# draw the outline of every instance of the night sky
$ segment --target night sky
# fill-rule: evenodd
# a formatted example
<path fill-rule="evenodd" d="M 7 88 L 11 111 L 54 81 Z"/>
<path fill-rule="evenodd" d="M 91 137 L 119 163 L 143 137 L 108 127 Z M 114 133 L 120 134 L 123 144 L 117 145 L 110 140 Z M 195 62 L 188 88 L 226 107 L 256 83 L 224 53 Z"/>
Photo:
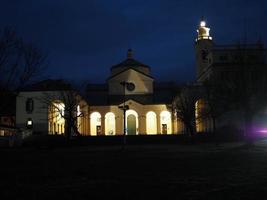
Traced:
<path fill-rule="evenodd" d="M 197 27 L 202 16 L 204 16 L 211 30 L 212 37 L 217 44 L 223 44 L 236 43 L 242 41 L 256 42 L 261 38 L 267 45 L 267 0 L 223 0 L 219 1 L 209 0 L 198 1 L 194 0 L 77 0 L 1 0 L 0 13 L 0 27 L 10 26 L 16 29 L 19 35 L 37 45 L 48 54 L 49 62 L 45 77 L 56 78 L 62 78 L 76 80 L 86 80 L 90 82 L 104 82 L 109 75 L 111 66 L 120 62 L 126 58 L 126 52 L 128 48 L 132 48 L 136 59 L 151 67 L 153 76 L 160 81 L 172 80 L 181 82 L 195 80 L 195 65 L 194 42 Z"/>

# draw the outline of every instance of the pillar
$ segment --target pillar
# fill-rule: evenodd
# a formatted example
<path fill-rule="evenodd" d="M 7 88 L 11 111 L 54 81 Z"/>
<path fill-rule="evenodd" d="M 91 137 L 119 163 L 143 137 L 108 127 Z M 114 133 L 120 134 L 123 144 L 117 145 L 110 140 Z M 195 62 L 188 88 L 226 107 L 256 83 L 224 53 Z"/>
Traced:
<path fill-rule="evenodd" d="M 138 118 L 139 122 L 138 120 L 139 126 L 139 130 L 138 134 L 142 135 L 146 135 L 146 116 L 142 115 L 141 114 Z"/>
<path fill-rule="evenodd" d="M 157 125 L 157 134 L 161 134 L 161 126 L 160 117 L 160 113 L 156 113 Z"/>

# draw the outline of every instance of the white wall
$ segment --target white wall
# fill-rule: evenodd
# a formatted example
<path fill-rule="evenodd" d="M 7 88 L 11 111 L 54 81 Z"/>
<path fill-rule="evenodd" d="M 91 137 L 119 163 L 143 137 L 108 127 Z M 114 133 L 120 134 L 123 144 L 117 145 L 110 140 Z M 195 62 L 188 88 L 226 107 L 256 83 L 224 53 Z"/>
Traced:
<path fill-rule="evenodd" d="M 28 119 L 31 118 L 33 122 L 33 130 L 36 131 L 42 131 L 47 132 L 48 128 L 48 122 L 47 124 L 48 114 L 48 110 L 47 105 L 44 104 L 41 100 L 44 94 L 43 92 L 20 92 L 16 99 L 16 126 L 21 128 L 25 128 Z M 27 113 L 26 108 L 26 102 L 28 98 L 32 98 L 34 102 L 34 108 L 32 113 Z"/>
<path fill-rule="evenodd" d="M 126 88 L 126 94 L 152 94 L 153 92 L 153 79 L 147 76 L 132 69 L 130 69 L 126 71 L 119 74 L 108 81 L 109 87 L 109 94 L 116 95 L 123 95 L 124 93 L 123 87 L 120 83 L 123 81 L 131 82 L 135 84 L 135 88 L 134 91 L 128 91 Z"/>

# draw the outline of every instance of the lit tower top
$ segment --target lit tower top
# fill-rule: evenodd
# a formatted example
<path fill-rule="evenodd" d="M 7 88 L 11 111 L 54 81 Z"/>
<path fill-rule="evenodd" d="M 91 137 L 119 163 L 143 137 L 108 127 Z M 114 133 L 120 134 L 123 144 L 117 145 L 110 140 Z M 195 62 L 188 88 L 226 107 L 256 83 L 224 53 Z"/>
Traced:
<path fill-rule="evenodd" d="M 198 36 L 196 40 L 196 41 L 203 40 L 212 40 L 212 38 L 209 33 L 210 32 L 210 28 L 206 27 L 206 23 L 202 17 L 202 19 L 200 23 L 199 27 L 197 31 L 198 32 Z"/>

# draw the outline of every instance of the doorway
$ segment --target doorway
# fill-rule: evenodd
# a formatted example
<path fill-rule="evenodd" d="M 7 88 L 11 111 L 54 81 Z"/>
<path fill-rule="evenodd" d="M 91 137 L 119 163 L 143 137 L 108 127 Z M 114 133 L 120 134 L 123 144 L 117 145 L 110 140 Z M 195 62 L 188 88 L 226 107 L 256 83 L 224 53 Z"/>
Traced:
<path fill-rule="evenodd" d="M 127 135 L 136 135 L 136 118 L 133 114 L 129 114 L 131 115 L 128 115 L 127 120 Z"/>

